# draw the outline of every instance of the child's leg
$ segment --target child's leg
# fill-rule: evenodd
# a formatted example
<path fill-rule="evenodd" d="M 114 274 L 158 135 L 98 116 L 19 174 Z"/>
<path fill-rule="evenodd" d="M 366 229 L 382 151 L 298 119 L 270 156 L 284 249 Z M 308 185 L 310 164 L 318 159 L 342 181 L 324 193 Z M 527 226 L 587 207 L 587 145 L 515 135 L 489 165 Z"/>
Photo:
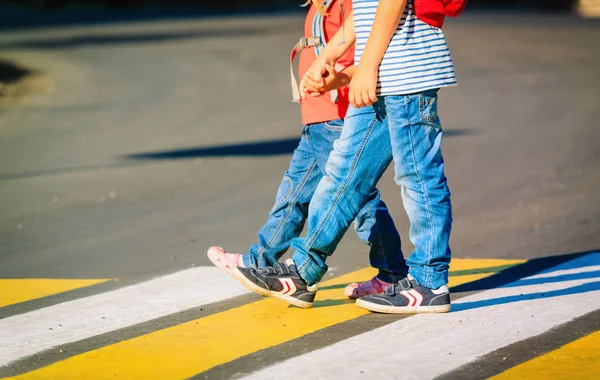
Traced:
<path fill-rule="evenodd" d="M 391 161 L 392 157 L 390 146 L 389 132 L 385 120 L 376 114 L 374 107 L 355 109 L 350 106 L 340 139 L 334 143 L 334 148 L 329 157 L 326 167 L 327 176 L 321 180 L 310 204 L 308 218 L 308 231 L 305 238 L 292 240 L 292 246 L 295 250 L 293 258 L 303 279 L 309 283 L 319 282 L 327 270 L 326 257 L 332 254 L 346 231 L 359 212 Z M 375 107 L 382 107 L 376 103 Z"/>
<path fill-rule="evenodd" d="M 386 283 L 394 283 L 405 277 L 408 271 L 401 249 L 401 242 L 399 234 L 384 202 L 380 200 L 380 192 L 374 188 L 370 193 L 367 201 L 358 214 L 355 224 L 355 230 L 361 240 L 370 246 L 369 257 L 370 265 L 379 270 L 377 278 Z M 326 164 L 333 147 L 334 141 L 340 138 L 343 129 L 344 121 L 340 119 L 318 124 L 311 125 L 308 131 L 309 136 L 309 144 L 317 160 L 317 164 L 323 174 L 326 175 Z M 387 148 L 391 155 L 391 147 Z"/>
<path fill-rule="evenodd" d="M 408 272 L 408 268 L 402 253 L 400 236 L 396 228 L 393 220 L 384 202 L 380 200 L 380 194 L 378 190 L 374 189 L 369 196 L 368 200 L 360 211 L 356 219 L 355 230 L 362 241 L 370 245 L 369 259 L 370 265 L 378 270 L 377 278 L 382 281 L 389 283 L 395 283 L 406 276 Z"/>
<path fill-rule="evenodd" d="M 395 180 L 401 188 L 404 205 L 411 223 L 409 236 L 416 249 L 406 261 L 410 268 L 409 272 L 419 284 L 434 290 L 448 282 L 448 267 L 451 256 L 449 241 L 452 220 L 450 194 L 444 172 L 444 163 L 441 150 L 442 130 L 437 113 L 437 90 L 429 90 L 419 94 L 400 96 L 388 96 L 384 98 L 395 165 Z"/>
<path fill-rule="evenodd" d="M 322 172 L 318 169 L 316 159 L 308 141 L 307 129 L 305 126 L 299 145 L 294 152 L 289 167 L 284 176 L 277 193 L 275 203 L 264 226 L 258 231 L 258 243 L 251 246 L 247 255 L 242 255 L 245 266 L 271 266 L 284 254 L 289 247 L 292 239 L 298 237 L 303 228 L 308 210 L 308 205 L 319 182 L 322 177 Z"/>

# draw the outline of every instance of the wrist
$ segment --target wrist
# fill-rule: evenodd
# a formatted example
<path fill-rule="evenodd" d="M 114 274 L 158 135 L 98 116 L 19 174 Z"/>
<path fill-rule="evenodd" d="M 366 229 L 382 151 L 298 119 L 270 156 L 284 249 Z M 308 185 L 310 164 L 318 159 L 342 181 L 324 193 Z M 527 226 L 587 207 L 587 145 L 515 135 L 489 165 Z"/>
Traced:
<path fill-rule="evenodd" d="M 322 62 L 327 63 L 333 66 L 334 66 L 341 56 L 341 54 L 337 54 L 337 52 L 332 49 L 326 49 L 321 52 L 321 53 L 317 58 L 317 60 L 321 60 Z"/>
<path fill-rule="evenodd" d="M 361 61 L 357 68 L 364 72 L 373 73 L 378 73 L 379 67 L 379 63 L 372 62 L 366 61 Z"/>

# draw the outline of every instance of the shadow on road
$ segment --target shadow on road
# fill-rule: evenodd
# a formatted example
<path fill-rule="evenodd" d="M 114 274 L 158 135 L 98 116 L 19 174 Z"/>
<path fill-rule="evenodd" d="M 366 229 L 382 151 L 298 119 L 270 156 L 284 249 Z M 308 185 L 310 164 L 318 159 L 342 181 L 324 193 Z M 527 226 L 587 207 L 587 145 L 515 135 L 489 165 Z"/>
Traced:
<path fill-rule="evenodd" d="M 452 304 L 452 312 L 458 312 L 478 308 L 523 301 L 577 294 L 600 290 L 600 251 L 589 251 L 585 252 L 539 258 L 530 260 L 522 264 L 456 271 L 449 272 L 450 277 L 488 273 L 495 273 L 489 277 L 452 287 L 450 290 L 452 294 L 456 294 L 483 291 L 493 289 L 535 285 L 580 280 L 593 280 L 586 283 L 562 289 L 540 292 L 526 293 L 470 302 L 460 302 L 460 298 Z M 324 300 L 315 303 L 314 307 L 336 306 L 345 303 L 349 300 Z M 349 284 L 338 284 L 319 288 L 322 290 L 344 289 Z M 576 272 L 553 275 L 554 271 L 576 270 Z M 544 273 L 544 277 L 532 278 L 525 278 Z"/>
<path fill-rule="evenodd" d="M 141 165 L 145 161 L 174 160 L 182 160 L 198 158 L 241 157 L 261 157 L 291 154 L 298 145 L 300 137 L 282 139 L 223 145 L 160 151 L 129 154 L 120 157 L 119 161 L 106 163 L 27 171 L 15 173 L 0 174 L 0 181 L 39 177 L 72 173 L 80 173 L 128 167 Z M 444 132 L 445 137 L 455 137 L 473 134 L 472 130 L 449 130 Z"/>
<path fill-rule="evenodd" d="M 203 38 L 240 37 L 257 35 L 274 34 L 286 31 L 293 29 L 288 26 L 282 25 L 273 25 L 268 27 L 247 28 L 237 28 L 202 30 L 183 32 L 166 32 L 132 33 L 121 34 L 111 33 L 97 33 L 58 38 L 42 38 L 26 40 L 12 41 L 4 43 L 0 43 L 0 49 L 12 49 L 16 48 L 39 49 L 64 49 L 77 48 L 87 46 L 134 44 L 165 42 L 177 40 L 199 39 Z"/>
<path fill-rule="evenodd" d="M 32 73 L 32 71 L 25 68 L 20 67 L 8 61 L 0 60 L 0 84 L 8 84 L 17 82 L 26 76 Z M 0 95 L 1 93 L 1 87 L 0 89 Z"/>
<path fill-rule="evenodd" d="M 509 268 L 487 278 L 457 286 L 451 289 L 451 293 L 461 293 L 475 291 L 482 291 L 490 289 L 537 285 L 549 283 L 555 283 L 578 280 L 597 280 L 562 289 L 541 292 L 537 291 L 530 293 L 526 293 L 477 301 L 453 304 L 452 308 L 453 312 L 463 311 L 477 308 L 537 299 L 546 299 L 560 296 L 577 294 L 600 290 L 600 272 L 597 268 L 600 264 L 600 252 L 596 251 L 587 252 L 533 259 L 519 265 Z M 554 271 L 576 270 L 576 273 L 567 273 L 552 275 Z M 524 278 L 543 273 L 544 277 L 534 278 Z"/>
<path fill-rule="evenodd" d="M 124 156 L 125 159 L 134 160 L 172 160 L 209 157 L 240 156 L 266 156 L 286 154 L 291 154 L 298 145 L 300 138 L 287 138 L 277 140 L 265 141 L 208 147 L 204 147 L 141 153 L 131 154 Z M 444 132 L 444 137 L 458 137 L 473 134 L 474 132 L 470 130 L 448 130 Z"/>

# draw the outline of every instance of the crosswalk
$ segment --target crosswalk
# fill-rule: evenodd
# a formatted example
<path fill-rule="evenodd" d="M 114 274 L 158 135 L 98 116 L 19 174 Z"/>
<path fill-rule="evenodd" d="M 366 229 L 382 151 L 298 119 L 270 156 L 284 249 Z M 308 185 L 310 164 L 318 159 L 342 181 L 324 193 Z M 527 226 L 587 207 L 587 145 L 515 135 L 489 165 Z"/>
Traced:
<path fill-rule="evenodd" d="M 439 315 L 391 316 L 373 314 L 357 307 L 343 296 L 343 287 L 350 282 L 367 280 L 375 273 L 369 267 L 323 282 L 313 308 L 306 310 L 289 307 L 279 301 L 250 294 L 234 280 L 212 267 L 192 268 L 136 284 L 0 319 L 0 377 L 16 379 L 62 379 L 153 378 L 168 379 L 242 377 L 253 379 L 325 379 L 373 377 L 399 379 L 428 379 L 456 373 L 458 379 L 465 366 L 480 361 L 484 356 L 519 342 L 531 339 L 600 309 L 600 252 L 537 260 L 453 259 L 449 284 L 453 293 L 452 313 Z M 570 358 L 585 347 L 599 346 L 598 325 L 590 328 L 591 334 L 548 353 L 542 352 L 534 359 L 496 371 L 497 378 L 526 378 L 558 355 Z M 600 361 L 592 355 L 580 355 L 582 363 L 574 359 L 553 362 L 559 367 L 572 366 L 564 372 L 581 376 L 600 370 Z M 190 316 L 164 325 L 154 323 L 151 328 L 139 328 L 154 321 L 166 321 L 191 310 Z M 11 290 L 4 286 L 0 303 L 9 304 Z M 80 280 L 78 285 L 82 287 L 109 280 Z M 227 303 L 204 314 L 198 311 L 221 302 Z M 340 335 L 345 326 L 354 329 Z M 40 282 L 38 288 L 50 282 L 46 279 Z M 42 293 L 32 292 L 32 297 L 39 298 Z M 110 340 L 98 338 L 109 334 Z M 266 359 L 248 361 L 249 357 Z"/>

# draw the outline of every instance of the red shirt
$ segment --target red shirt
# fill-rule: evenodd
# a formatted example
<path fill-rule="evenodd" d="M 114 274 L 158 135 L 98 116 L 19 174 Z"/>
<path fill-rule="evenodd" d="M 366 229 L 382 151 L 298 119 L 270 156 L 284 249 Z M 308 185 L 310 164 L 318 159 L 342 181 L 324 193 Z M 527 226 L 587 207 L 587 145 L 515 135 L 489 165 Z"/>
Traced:
<path fill-rule="evenodd" d="M 348 96 L 348 86 L 338 89 L 338 98 L 336 102 L 332 102 L 329 92 L 319 97 L 307 97 L 301 101 L 302 123 L 307 124 L 318 123 L 337 119 L 345 117 L 347 109 L 349 105 Z M 345 18 L 352 13 L 352 0 L 334 0 L 327 10 L 328 16 L 325 16 L 324 23 L 325 41 L 329 41 L 343 25 L 342 14 L 339 3 L 341 1 Z M 301 78 L 316 58 L 315 47 L 309 47 L 302 50 L 299 63 L 299 77 Z M 305 37 L 314 37 L 313 28 L 313 21 L 317 10 L 315 6 L 311 5 L 305 21 L 304 32 Z M 353 64 L 354 60 L 354 48 L 350 48 L 341 58 L 338 63 L 346 67 Z"/>

